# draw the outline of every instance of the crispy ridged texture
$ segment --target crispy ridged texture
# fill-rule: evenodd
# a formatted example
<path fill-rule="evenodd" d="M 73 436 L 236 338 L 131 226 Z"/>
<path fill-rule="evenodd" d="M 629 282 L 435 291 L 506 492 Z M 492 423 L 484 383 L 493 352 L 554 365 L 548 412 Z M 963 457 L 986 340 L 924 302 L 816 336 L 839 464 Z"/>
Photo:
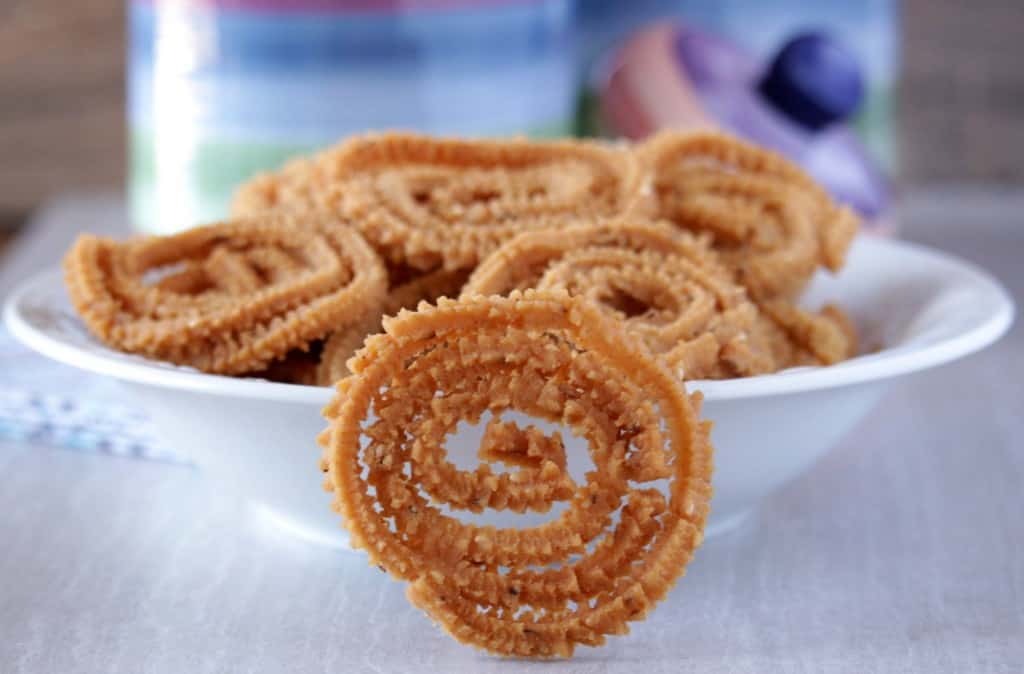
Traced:
<path fill-rule="evenodd" d="M 415 309 L 421 301 L 426 301 L 431 304 L 441 297 L 457 297 L 470 274 L 469 270 L 448 270 L 441 267 L 433 270 L 416 274 L 411 278 L 399 284 L 393 286 L 389 291 L 384 303 L 383 310 L 384 315 L 395 315 L 402 309 Z"/>
<path fill-rule="evenodd" d="M 763 341 L 767 339 L 789 341 L 789 333 L 779 330 L 772 332 L 756 328 L 760 312 L 707 248 L 705 242 L 663 225 L 616 222 L 593 226 L 572 226 L 561 229 L 525 233 L 505 244 L 476 269 L 463 289 L 463 296 L 505 294 L 516 289 L 562 290 L 592 302 L 608 315 L 622 323 L 628 333 L 640 338 L 683 379 L 713 379 L 769 373 L 793 365 L 791 360 L 777 360 L 791 351 Z"/>
<path fill-rule="evenodd" d="M 92 333 L 115 348 L 214 373 L 241 374 L 262 370 L 295 349 L 303 350 L 332 331 L 362 319 L 369 312 L 379 311 L 386 285 L 383 263 L 357 232 L 336 217 L 272 214 L 215 224 L 164 237 L 142 237 L 122 242 L 86 235 L 80 237 L 65 258 L 66 287 L 76 309 Z"/>
<path fill-rule="evenodd" d="M 397 314 L 401 309 L 414 309 L 421 302 L 432 303 L 442 297 L 457 297 L 469 274 L 467 270 L 450 270 L 440 268 L 423 273 L 407 270 L 391 273 L 393 284 L 397 279 L 397 285 L 392 286 L 382 304 L 380 311 L 368 315 L 366 319 L 336 332 L 327 340 L 312 378 L 312 383 L 328 387 L 349 374 L 347 361 L 363 343 L 367 336 L 380 332 L 383 318 Z"/>
<path fill-rule="evenodd" d="M 710 424 L 698 420 L 699 396 L 687 397 L 680 380 L 591 304 L 560 294 L 529 292 L 502 297 L 443 300 L 385 321 L 385 333 L 371 337 L 350 363 L 354 374 L 337 384 L 338 396 L 324 411 L 330 426 L 321 436 L 327 482 L 353 542 L 390 575 L 409 582 L 408 597 L 458 640 L 501 655 L 533 657 L 570 656 L 577 644 L 600 645 L 607 635 L 627 633 L 629 621 L 642 619 L 677 580 L 701 540 L 711 492 Z M 562 439 L 500 419 L 507 409 L 561 424 L 588 441 L 594 467 L 578 485 L 566 471 Z M 444 442 L 460 422 L 478 423 L 487 412 L 494 417 L 485 430 L 479 457 L 519 467 L 514 473 L 495 473 L 487 462 L 472 472 L 459 469 L 447 459 Z M 501 529 L 464 523 L 453 515 L 460 510 L 502 509 L 544 511 L 559 500 L 569 507 L 548 523 L 525 529 Z"/>
<path fill-rule="evenodd" d="M 794 298 L 804 287 L 817 267 L 839 270 L 858 224 L 851 210 L 836 205 L 825 191 L 797 166 L 781 156 L 722 133 L 665 131 L 638 145 L 611 148 L 590 143 L 557 142 L 437 140 L 409 134 L 372 135 L 355 138 L 309 159 L 293 161 L 276 174 L 260 176 L 239 188 L 233 208 L 239 214 L 273 209 L 337 209 L 358 220 L 366 236 L 389 261 L 426 268 L 442 263 L 449 268 L 470 267 L 517 231 L 545 226 L 552 217 L 591 223 L 595 218 L 622 216 L 668 219 L 685 230 L 711 232 L 715 248 L 755 299 Z"/>
<path fill-rule="evenodd" d="M 850 322 L 833 309 L 815 315 L 796 308 L 795 299 L 818 267 L 839 268 L 856 221 L 799 169 L 783 158 L 721 134 L 665 132 L 635 147 L 568 141 L 556 142 L 444 140 L 399 133 L 359 136 L 307 159 L 292 161 L 276 174 L 258 177 L 239 189 L 234 208 L 239 213 L 292 213 L 277 216 L 284 227 L 348 217 L 384 259 L 389 288 L 381 303 L 367 296 L 365 312 L 355 310 L 279 343 L 260 341 L 255 354 L 228 333 L 226 347 L 207 337 L 210 330 L 199 318 L 198 336 L 177 344 L 165 330 L 154 342 L 151 328 L 123 317 L 99 330 L 111 345 L 216 372 L 247 373 L 290 382 L 330 384 L 349 373 L 345 363 L 367 335 L 380 331 L 380 318 L 421 302 L 458 294 L 467 275 L 474 273 L 467 295 L 527 288 L 562 289 L 597 302 L 686 378 L 724 378 L 760 374 L 795 365 L 832 363 L 855 352 L 856 337 Z M 280 245 L 248 240 L 235 247 L 227 236 L 216 245 L 186 259 L 145 291 L 163 293 L 156 307 L 146 293 L 134 293 L 125 306 L 145 320 L 209 311 L 227 296 L 248 297 L 309 278 L 304 264 Z M 615 240 L 609 235 L 582 251 L 574 233 L 587 226 L 634 231 Z M 657 217 L 679 233 L 674 243 L 664 244 L 665 232 L 644 236 L 636 232 Z M 264 304 L 258 321 L 279 322 L 294 306 Z M 730 281 L 746 289 L 751 301 L 728 299 L 721 291 Z M 315 368 L 308 352 L 311 341 L 326 340 Z M 145 340 L 117 336 L 136 327 L 147 333 Z"/>
<path fill-rule="evenodd" d="M 771 323 L 775 327 L 761 327 L 772 332 L 781 332 L 790 349 L 788 355 L 778 357 L 785 367 L 804 365 L 830 365 L 854 356 L 857 350 L 857 337 L 852 323 L 845 313 L 834 305 L 828 305 L 816 314 L 799 308 L 784 300 L 775 300 L 760 304 L 760 309 L 763 316 L 762 323 Z"/>
<path fill-rule="evenodd" d="M 631 209 L 634 214 L 667 219 L 686 231 L 711 232 L 715 248 L 755 299 L 794 298 L 805 286 L 819 265 L 835 271 L 841 267 L 857 226 L 857 218 L 848 208 L 837 206 L 825 191 L 798 167 L 779 155 L 717 132 L 680 133 L 664 131 L 637 147 L 645 187 Z"/>
<path fill-rule="evenodd" d="M 357 223 L 364 235 L 389 262 L 425 269 L 441 265 L 448 269 L 472 267 L 502 242 L 524 230 L 546 226 L 552 219 L 576 218 L 582 221 L 618 214 L 634 198 L 638 173 L 631 153 L 594 142 L 566 141 L 537 142 L 515 139 L 505 141 L 438 139 L 403 132 L 357 137 L 307 160 L 291 163 L 276 175 L 264 175 L 239 188 L 233 207 L 234 213 L 250 213 L 270 209 L 312 210 L 323 209 L 342 213 Z"/>
<path fill-rule="evenodd" d="M 528 143 L 524 141 L 447 141 L 406 134 L 373 135 L 354 139 L 309 159 L 291 163 L 276 175 L 261 177 L 240 189 L 235 209 L 248 211 L 278 208 L 331 209 L 353 216 L 390 266 L 409 269 L 470 268 L 526 230 L 560 230 L 573 225 L 617 221 L 665 220 L 684 232 L 699 234 L 712 250 L 699 253 L 706 266 L 721 266 L 762 306 L 753 329 L 742 327 L 723 341 L 721 331 L 696 336 L 678 349 L 673 362 L 690 378 L 747 376 L 798 365 L 832 363 L 840 352 L 855 354 L 856 337 L 848 320 L 841 323 L 845 347 L 840 347 L 834 314 L 819 316 L 797 309 L 795 301 L 818 268 L 839 269 L 856 229 L 856 216 L 838 205 L 801 169 L 780 156 L 721 133 L 665 131 L 636 146 L 615 149 L 584 143 Z M 503 291 L 539 285 L 538 263 L 507 270 Z M 338 348 L 334 366 L 321 368 L 332 376 L 344 375 L 345 349 Z M 480 269 L 497 265 L 495 254 Z M 529 197 L 543 187 L 544 198 Z M 357 342 L 344 335 L 345 347 Z M 586 208 L 577 206 L 583 194 Z"/>

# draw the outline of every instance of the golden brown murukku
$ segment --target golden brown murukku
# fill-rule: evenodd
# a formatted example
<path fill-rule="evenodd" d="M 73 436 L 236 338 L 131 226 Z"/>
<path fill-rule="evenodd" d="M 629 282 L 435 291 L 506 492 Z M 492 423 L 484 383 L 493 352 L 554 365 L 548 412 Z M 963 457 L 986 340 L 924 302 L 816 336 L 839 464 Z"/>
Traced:
<path fill-rule="evenodd" d="M 534 142 L 523 140 L 448 140 L 401 133 L 357 137 L 304 162 L 290 165 L 277 176 L 262 176 L 239 190 L 235 200 L 234 212 L 251 212 L 268 208 L 323 209 L 340 212 L 352 219 L 387 261 L 427 269 L 440 265 L 448 269 L 470 268 L 503 241 L 526 229 L 544 226 L 554 218 L 590 219 L 618 214 L 635 196 L 637 174 L 631 153 L 594 142 L 568 141 Z"/>
<path fill-rule="evenodd" d="M 367 294 L 353 287 L 344 291 L 350 306 L 330 319 L 306 321 L 298 307 L 321 291 L 329 293 L 328 277 L 342 284 L 345 267 L 354 287 L 362 283 L 359 260 L 336 263 L 335 274 L 312 275 L 299 245 L 286 244 L 284 231 L 269 241 L 230 238 L 249 228 L 239 223 L 215 243 L 202 244 L 203 234 L 178 235 L 193 251 L 177 257 L 153 244 L 164 256 L 147 266 L 133 252 L 132 266 L 162 268 L 133 287 L 114 280 L 100 310 L 89 309 L 98 334 L 120 348 L 216 372 L 247 373 L 280 381 L 329 384 L 348 374 L 346 362 L 369 334 L 378 333 L 382 316 L 459 293 L 470 272 L 474 273 L 464 296 L 529 288 L 563 290 L 594 302 L 688 379 L 756 375 L 796 364 L 829 364 L 855 351 L 856 337 L 848 320 L 833 309 L 812 315 L 791 303 L 820 265 L 837 269 L 855 228 L 853 218 L 796 166 L 776 155 L 721 134 L 665 132 L 635 147 L 576 141 L 546 142 L 438 139 L 403 133 L 372 134 L 351 139 L 312 157 L 291 161 L 276 174 L 259 176 L 240 188 L 233 207 L 238 213 L 279 212 L 281 227 L 342 219 L 358 229 L 384 262 L 388 288 L 381 298 L 377 281 Z M 305 287 L 308 299 L 281 289 Z M 229 321 L 218 317 L 225 307 L 235 312 Z M 94 260 L 93 277 L 105 273 Z M 668 225 L 649 224 L 661 217 Z"/>
<path fill-rule="evenodd" d="M 294 211 L 314 211 L 329 180 L 321 168 L 322 161 L 318 161 L 327 153 L 338 152 L 336 146 L 312 157 L 301 157 L 290 160 L 274 173 L 262 173 L 253 177 L 238 187 L 234 194 L 230 208 L 232 217 L 246 217 L 277 210 Z"/>
<path fill-rule="evenodd" d="M 856 355 L 858 345 L 856 333 L 852 322 L 840 308 L 829 304 L 816 314 L 800 308 L 785 300 L 772 300 L 758 305 L 762 316 L 755 331 L 763 341 L 771 344 L 780 368 L 804 365 L 831 365 Z"/>
<path fill-rule="evenodd" d="M 687 397 L 680 380 L 592 304 L 558 295 L 529 291 L 509 296 L 448 300 L 385 320 L 385 333 L 371 337 L 352 361 L 353 375 L 337 384 L 338 397 L 323 411 L 331 424 L 321 436 L 327 481 L 354 545 L 366 550 L 371 560 L 396 578 L 409 581 L 408 597 L 458 640 L 501 655 L 536 657 L 569 656 L 577 644 L 601 645 L 607 635 L 627 633 L 629 621 L 642 619 L 677 580 L 701 540 L 711 491 L 710 423 L 698 421 L 699 396 Z M 562 425 L 588 442 L 593 467 L 578 484 L 566 470 L 561 437 L 516 425 L 500 416 L 511 410 Z M 486 462 L 474 470 L 461 470 L 449 460 L 444 443 L 460 423 L 477 424 L 490 414 L 479 456 L 519 467 L 515 471 L 498 473 Z M 547 522 L 530 528 L 499 528 L 462 522 L 456 513 L 488 509 L 543 512 L 559 501 L 569 504 Z"/>
<path fill-rule="evenodd" d="M 858 341 L 851 320 L 837 307 L 830 305 L 817 312 L 802 309 L 783 299 L 758 304 L 758 314 L 750 331 L 748 342 L 734 342 L 721 352 L 724 359 L 765 359 L 773 364 L 772 371 L 797 367 L 830 365 L 857 355 Z"/>
<path fill-rule="evenodd" d="M 505 294 L 515 289 L 533 288 L 565 292 L 591 301 L 610 317 L 623 323 L 628 333 L 643 339 L 648 348 L 686 379 L 715 378 L 772 372 L 775 364 L 762 353 L 744 348 L 757 313 L 742 287 L 736 286 L 702 241 L 658 224 L 613 223 L 593 226 L 575 226 L 524 233 L 505 244 L 480 265 L 463 288 L 463 296 Z M 732 342 L 738 342 L 724 353 L 733 355 L 723 358 L 723 349 Z"/>
<path fill-rule="evenodd" d="M 210 225 L 165 237 L 140 237 L 123 242 L 82 235 L 65 258 L 66 284 L 74 306 L 90 330 L 103 341 L 126 352 L 137 353 L 214 373 L 239 374 L 261 370 L 295 349 L 306 349 L 310 343 L 379 309 L 387 284 L 381 260 L 359 234 L 337 217 L 270 214 L 262 216 Z"/>
<path fill-rule="evenodd" d="M 711 233 L 715 248 L 755 298 L 793 297 L 803 289 L 819 265 L 834 271 L 842 266 L 849 244 L 856 231 L 857 219 L 849 209 L 836 205 L 826 192 L 797 166 L 777 154 L 721 133 L 707 132 L 689 133 L 663 132 L 643 143 L 636 150 L 645 178 L 644 195 L 635 203 L 633 212 L 671 221 L 682 229 Z"/>

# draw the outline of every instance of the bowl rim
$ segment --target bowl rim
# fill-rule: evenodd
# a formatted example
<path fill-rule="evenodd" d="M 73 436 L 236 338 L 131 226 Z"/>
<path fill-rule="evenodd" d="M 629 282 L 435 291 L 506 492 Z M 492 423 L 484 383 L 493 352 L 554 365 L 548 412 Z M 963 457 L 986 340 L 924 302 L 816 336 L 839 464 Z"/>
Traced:
<path fill-rule="evenodd" d="M 953 255 L 913 243 L 860 236 L 860 245 L 896 247 L 902 254 L 923 258 L 956 270 L 964 284 L 970 284 L 974 292 L 989 297 L 992 310 L 988 315 L 967 329 L 934 343 L 914 348 L 892 348 L 856 357 L 833 366 L 799 368 L 766 375 L 726 380 L 703 380 L 687 382 L 687 389 L 701 391 L 707 401 L 741 399 L 799 393 L 847 386 L 890 378 L 944 364 L 980 350 L 996 341 L 1008 331 L 1014 316 L 1014 303 L 1008 291 L 986 271 Z M 25 346 L 49 358 L 77 368 L 128 382 L 219 396 L 301 404 L 326 404 L 333 395 L 333 388 L 289 384 L 208 374 L 189 368 L 175 366 L 121 353 L 104 347 L 88 350 L 58 338 L 32 324 L 24 310 L 24 299 L 39 289 L 61 282 L 59 270 L 47 269 L 25 280 L 8 296 L 3 309 L 4 322 L 11 335 Z"/>

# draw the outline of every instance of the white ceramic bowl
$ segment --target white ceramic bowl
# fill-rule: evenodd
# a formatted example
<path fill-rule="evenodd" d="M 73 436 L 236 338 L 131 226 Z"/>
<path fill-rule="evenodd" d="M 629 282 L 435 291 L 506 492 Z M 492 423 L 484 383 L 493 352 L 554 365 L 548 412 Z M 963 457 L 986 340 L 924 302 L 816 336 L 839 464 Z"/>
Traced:
<path fill-rule="evenodd" d="M 690 387 L 705 393 L 704 415 L 715 422 L 712 438 L 716 449 L 713 502 L 708 536 L 739 525 L 764 497 L 807 470 L 873 407 L 894 377 L 948 362 L 992 344 L 1009 328 L 1014 309 L 1008 293 L 983 271 L 949 256 L 905 243 L 861 237 L 853 247 L 846 268 L 837 276 L 816 277 L 804 300 L 809 307 L 836 300 L 856 319 L 866 354 L 829 368 L 802 368 L 766 376 L 726 381 L 693 382 Z M 294 533 L 328 544 L 346 545 L 345 536 L 322 488 L 315 437 L 325 424 L 319 413 L 333 390 L 210 375 L 109 350 L 92 338 L 70 308 L 59 274 L 55 270 L 30 280 L 11 296 L 5 307 L 5 321 L 12 334 L 37 352 L 68 364 L 121 380 L 129 398 L 145 408 L 170 446 L 189 453 L 206 472 Z M 476 443 L 462 431 L 447 444 L 454 461 L 475 455 Z M 567 436 L 569 454 L 586 455 L 581 441 Z"/>

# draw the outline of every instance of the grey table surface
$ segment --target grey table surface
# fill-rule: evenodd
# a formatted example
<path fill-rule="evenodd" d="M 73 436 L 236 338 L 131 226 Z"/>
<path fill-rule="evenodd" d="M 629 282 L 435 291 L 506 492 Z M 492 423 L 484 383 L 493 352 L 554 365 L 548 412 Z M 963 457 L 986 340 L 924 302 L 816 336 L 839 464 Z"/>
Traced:
<path fill-rule="evenodd" d="M 648 620 L 600 650 L 583 649 L 574 660 L 540 664 L 491 658 L 454 644 L 404 601 L 403 588 L 367 565 L 362 555 L 319 548 L 281 536 L 217 494 L 196 469 L 63 451 L 24 444 L 0 444 L 0 672 L 94 672 L 99 673 L 500 671 L 589 672 L 870 672 L 960 673 L 1024 672 L 1024 331 L 1019 324 L 998 345 L 955 364 L 900 380 L 868 419 L 808 473 L 767 502 L 747 528 L 703 546 L 682 582 Z M 912 195 L 905 207 L 907 237 L 958 253 L 991 269 L 1019 300 L 1024 296 L 1024 195 L 1018 192 L 940 190 Z M 76 230 L 111 231 L 124 226 L 116 198 L 81 196 L 54 201 L 0 266 L 0 296 L 30 270 L 51 264 Z"/>

